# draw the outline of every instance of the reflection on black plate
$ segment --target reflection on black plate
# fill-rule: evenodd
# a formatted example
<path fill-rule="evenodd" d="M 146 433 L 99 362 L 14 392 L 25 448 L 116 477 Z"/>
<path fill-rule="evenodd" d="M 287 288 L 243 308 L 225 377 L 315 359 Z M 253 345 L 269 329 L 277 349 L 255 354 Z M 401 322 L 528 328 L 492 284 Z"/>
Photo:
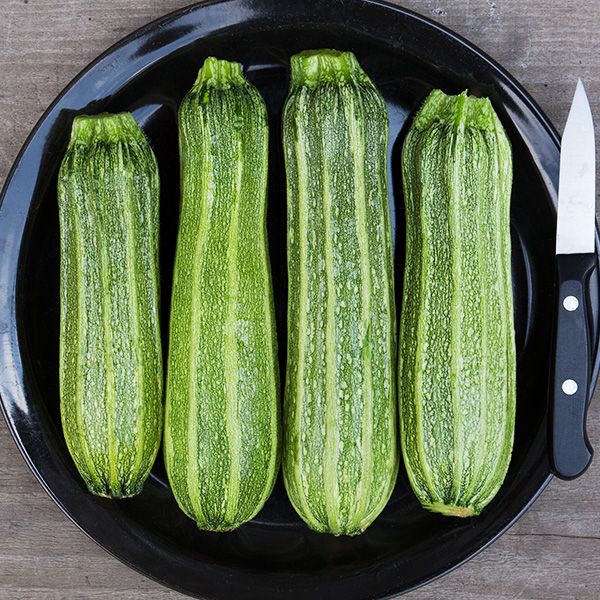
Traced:
<path fill-rule="evenodd" d="M 546 448 L 547 384 L 553 302 L 553 266 L 556 192 L 559 154 L 558 137 L 546 118 L 512 78 L 465 41 L 422 17 L 378 1 L 226 0 L 188 8 L 143 29 L 109 51 L 80 76 L 47 112 L 27 143 L 8 180 L 0 212 L 0 391 L 7 420 L 24 456 L 51 496 L 85 532 L 126 563 L 163 583 L 198 597 L 248 599 L 302 598 L 365 599 L 391 596 L 423 583 L 453 568 L 494 539 L 529 506 L 550 479 Z M 57 172 L 74 114 L 132 110 L 149 137 L 158 157 L 162 177 L 161 236 L 163 335 L 167 330 L 170 284 L 179 206 L 176 109 L 207 54 L 241 62 L 269 105 L 271 136 L 268 222 L 279 331 L 280 363 L 284 365 L 286 331 L 285 198 L 279 119 L 288 84 L 288 57 L 299 50 L 324 46 L 352 50 L 385 97 L 390 112 L 390 178 L 396 257 L 397 299 L 401 297 L 404 219 L 400 177 L 400 149 L 407 119 L 433 86 L 455 94 L 464 89 L 491 97 L 513 143 L 515 174 L 512 210 L 514 286 L 518 353 L 518 407 L 514 455 L 506 482 L 492 504 L 477 519 L 457 520 L 431 514 L 419 508 L 402 470 L 390 504 L 363 536 L 340 538 L 310 532 L 294 514 L 280 481 L 262 512 L 252 522 L 229 534 L 202 533 L 177 507 L 167 485 L 160 457 L 141 496 L 118 503 L 88 495 L 68 454 L 60 429 L 58 385 L 58 228 L 55 189 Z M 594 379 L 598 370 L 598 280 L 591 282 Z"/>

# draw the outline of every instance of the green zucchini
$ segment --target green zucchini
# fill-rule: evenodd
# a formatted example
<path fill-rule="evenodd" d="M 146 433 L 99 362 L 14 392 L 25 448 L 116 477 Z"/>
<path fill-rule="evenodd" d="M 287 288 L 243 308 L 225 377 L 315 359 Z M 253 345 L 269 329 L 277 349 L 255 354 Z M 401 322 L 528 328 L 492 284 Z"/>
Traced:
<path fill-rule="evenodd" d="M 511 458 L 515 415 L 515 360 L 510 241 L 510 200 L 512 180 L 512 158 L 509 140 L 489 100 L 460 95 L 451 97 L 435 89 L 415 117 L 403 146 L 402 165 L 406 211 L 406 257 L 399 348 L 399 393 L 402 449 L 407 472 L 416 496 L 425 508 L 441 514 L 465 517 L 478 514 L 493 499 L 504 479 Z"/>
<path fill-rule="evenodd" d="M 245 78 L 240 64 L 207 57 L 192 88 L 183 101 L 179 113 L 182 202 L 173 285 L 167 383 L 164 455 L 169 481 L 180 508 L 204 530 L 230 531 L 254 517 L 272 491 L 279 463 L 280 416 L 279 411 L 279 388 L 273 296 L 266 233 L 266 197 L 268 146 L 268 127 L 265 103 L 257 90 Z"/>
<path fill-rule="evenodd" d="M 393 489 L 398 469 L 395 322 L 392 248 L 386 166 L 388 138 L 388 117 L 384 101 L 352 53 L 324 50 L 299 53 L 291 58 L 291 87 L 283 114 L 283 136 L 288 195 L 288 350 L 284 408 L 284 481 L 293 506 L 305 522 L 316 531 L 348 535 L 360 534 L 381 512 Z"/>
<path fill-rule="evenodd" d="M 70 142 L 58 176 L 58 199 L 60 230 L 60 404 L 64 437 L 77 468 L 92 493 L 115 498 L 129 497 L 140 492 L 156 457 L 162 433 L 162 360 L 159 326 L 159 277 L 158 270 L 159 180 L 157 162 L 145 137 L 129 112 L 115 115 L 81 116 L 74 118 Z"/>

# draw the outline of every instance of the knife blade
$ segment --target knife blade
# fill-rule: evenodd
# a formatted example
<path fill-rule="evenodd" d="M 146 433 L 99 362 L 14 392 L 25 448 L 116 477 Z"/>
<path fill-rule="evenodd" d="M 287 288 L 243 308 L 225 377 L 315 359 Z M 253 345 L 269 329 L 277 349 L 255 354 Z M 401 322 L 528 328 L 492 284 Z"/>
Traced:
<path fill-rule="evenodd" d="M 594 252 L 595 201 L 595 143 L 592 113 L 582 81 L 578 80 L 577 86 L 564 131 L 561 144 L 556 254 L 577 254 Z"/>
<path fill-rule="evenodd" d="M 598 264 L 595 249 L 595 143 L 592 113 L 583 84 L 579 79 L 564 132 L 561 146 L 556 243 L 556 307 L 551 407 L 550 460 L 554 474 L 563 479 L 572 479 L 583 474 L 591 462 L 593 451 L 586 432 L 586 418 L 590 387 L 590 322 L 587 293 L 589 277 Z"/>

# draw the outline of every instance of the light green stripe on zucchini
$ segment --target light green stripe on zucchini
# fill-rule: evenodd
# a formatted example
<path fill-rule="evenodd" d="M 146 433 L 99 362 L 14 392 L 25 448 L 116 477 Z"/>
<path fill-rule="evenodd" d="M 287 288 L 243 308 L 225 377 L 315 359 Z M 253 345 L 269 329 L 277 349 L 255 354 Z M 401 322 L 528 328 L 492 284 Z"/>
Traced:
<path fill-rule="evenodd" d="M 489 100 L 462 96 L 448 96 L 435 89 L 418 112 L 404 142 L 402 160 L 406 214 L 406 260 L 399 351 L 399 392 L 402 450 L 410 483 L 423 506 L 433 511 L 456 516 L 478 515 L 497 493 L 508 468 L 512 447 L 515 411 L 515 357 L 510 256 L 510 198 L 512 168 L 510 144 Z"/>
<path fill-rule="evenodd" d="M 382 510 L 395 484 L 398 462 L 395 387 L 395 327 L 391 241 L 386 173 L 388 130 L 387 112 L 383 100 L 352 54 L 325 50 L 304 52 L 291 58 L 292 82 L 283 117 L 283 136 L 288 192 L 288 352 L 284 410 L 284 481 L 292 504 L 309 526 L 318 531 L 352 535 L 362 532 Z"/>
<path fill-rule="evenodd" d="M 235 175 L 235 190 L 234 195 L 231 199 L 232 211 L 228 242 L 227 265 L 229 288 L 229 294 L 225 330 L 225 371 L 228 409 L 226 415 L 226 419 L 231 457 L 230 462 L 229 489 L 225 514 L 225 520 L 230 521 L 236 517 L 237 507 L 239 499 L 241 472 L 240 451 L 240 430 L 238 425 L 237 390 L 239 375 L 239 362 L 235 329 L 238 317 L 237 310 L 239 299 L 239 275 L 237 267 L 238 255 L 239 217 L 239 206 L 243 173 L 243 162 L 242 145 L 238 142 L 237 149 L 237 171 Z"/>
<path fill-rule="evenodd" d="M 207 58 L 179 111 L 179 123 L 182 199 L 172 296 L 165 427 L 165 462 L 170 484 L 179 505 L 204 530 L 229 531 L 252 519 L 262 507 L 274 485 L 279 457 L 279 388 L 273 298 L 266 234 L 266 201 L 268 134 L 266 109 L 259 92 L 244 78 L 240 64 Z"/>
<path fill-rule="evenodd" d="M 365 187 L 365 178 L 363 165 L 365 164 L 365 147 L 363 126 L 364 120 L 364 112 L 361 97 L 349 94 L 345 117 L 349 124 L 349 140 L 351 147 L 356 149 L 356 158 L 354 162 L 354 178 L 356 186 L 355 218 L 356 222 L 356 236 L 359 244 L 360 270 L 361 279 L 364 283 L 361 292 L 361 310 L 359 331 L 363 341 L 362 358 L 364 362 L 365 372 L 361 391 L 365 405 L 364 415 L 361 432 L 361 454 L 365 459 L 359 485 L 359 495 L 357 513 L 362 514 L 366 513 L 371 484 L 370 471 L 371 473 L 373 454 L 368 450 L 373 431 L 372 407 L 373 398 L 371 348 L 369 319 L 371 310 L 370 294 L 371 282 L 368 241 L 361 233 L 367 230 L 367 199 Z"/>
<path fill-rule="evenodd" d="M 148 143 L 130 113 L 115 115 L 81 116 L 74 119 L 71 139 L 58 176 L 58 196 L 61 250 L 60 273 L 60 378 L 61 414 L 65 438 L 76 465 L 90 491 L 99 495 L 118 498 L 131 496 L 141 491 L 158 451 L 162 430 L 162 360 L 159 329 L 158 286 L 158 229 L 159 183 L 157 162 Z"/>

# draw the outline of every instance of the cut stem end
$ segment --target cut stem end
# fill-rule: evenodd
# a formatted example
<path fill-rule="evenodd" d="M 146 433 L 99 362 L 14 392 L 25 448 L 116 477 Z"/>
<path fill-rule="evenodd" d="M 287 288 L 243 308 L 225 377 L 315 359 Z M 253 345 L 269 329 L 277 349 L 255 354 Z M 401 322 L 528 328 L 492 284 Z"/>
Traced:
<path fill-rule="evenodd" d="M 366 75 L 352 52 L 345 52 L 329 49 L 307 50 L 291 56 L 291 77 L 293 86 L 305 86 L 312 87 L 326 83 L 341 83 L 351 81 L 369 81 Z"/>
<path fill-rule="evenodd" d="M 207 57 L 199 71 L 194 87 L 196 89 L 211 87 L 224 89 L 228 89 L 233 85 L 241 84 L 245 83 L 242 65 L 240 63 L 218 59 L 214 57 Z"/>

